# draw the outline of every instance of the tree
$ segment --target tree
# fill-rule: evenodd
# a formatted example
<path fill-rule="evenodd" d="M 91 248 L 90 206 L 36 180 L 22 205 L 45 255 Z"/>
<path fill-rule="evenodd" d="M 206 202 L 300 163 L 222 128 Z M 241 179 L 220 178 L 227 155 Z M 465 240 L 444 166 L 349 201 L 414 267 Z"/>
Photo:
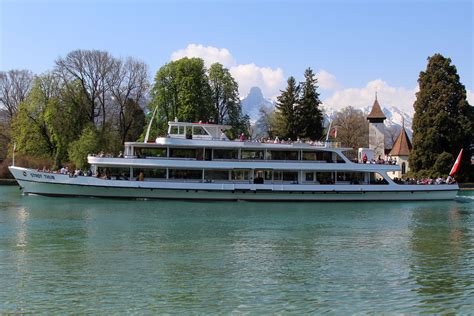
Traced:
<path fill-rule="evenodd" d="M 451 64 L 451 59 L 445 57 L 440 54 L 436 54 L 428 58 L 428 64 L 426 70 L 421 72 L 418 81 L 420 89 L 416 96 L 416 100 L 414 104 L 415 113 L 413 121 L 413 149 L 409 156 L 410 167 L 415 174 L 421 172 L 433 175 L 446 172 L 442 170 L 437 170 L 438 166 L 443 165 L 448 156 L 444 154 L 443 162 L 436 163 L 440 155 L 445 152 L 455 158 L 462 147 L 466 153 L 469 153 L 470 144 L 474 138 L 474 111 L 467 101 L 465 87 L 461 82 L 455 66 Z M 469 171 L 470 159 L 469 155 L 465 154 L 462 159 L 461 170 Z"/>
<path fill-rule="evenodd" d="M 278 135 L 275 135 L 276 117 L 276 113 L 274 107 L 269 107 L 262 105 L 259 110 L 259 117 L 255 125 L 255 131 L 257 137 L 267 137 L 273 138 Z"/>
<path fill-rule="evenodd" d="M 362 147 L 368 147 L 368 132 L 369 128 L 367 119 L 362 111 L 349 106 L 344 108 L 336 113 L 333 121 L 332 126 L 337 128 L 337 141 L 341 142 L 344 147 L 350 147 L 356 149 Z"/>
<path fill-rule="evenodd" d="M 114 67 L 116 63 L 112 56 L 108 52 L 96 50 L 76 50 L 67 54 L 65 58 L 57 58 L 55 70 L 59 77 L 66 83 L 79 81 L 87 97 L 89 106 L 88 113 L 89 122 L 96 124 L 96 118 L 101 117 L 101 125 L 103 130 L 106 126 L 107 110 L 107 106 L 110 99 L 110 94 L 109 85 L 110 81 L 109 77 L 112 75 Z"/>
<path fill-rule="evenodd" d="M 208 121 L 216 114 L 212 107 L 211 96 L 211 92 L 208 79 L 207 70 L 202 59 L 198 58 L 183 58 L 164 65 L 158 71 L 155 77 L 155 82 L 152 88 L 151 93 L 152 99 L 149 105 L 151 111 L 158 106 L 159 114 L 159 123 L 161 134 L 165 131 L 166 123 L 177 118 L 181 121 Z"/>
<path fill-rule="evenodd" d="M 323 117 L 322 112 L 319 107 L 322 103 L 319 99 L 319 93 L 317 93 L 317 80 L 311 68 L 305 70 L 304 78 L 305 76 L 305 81 L 301 83 L 301 95 L 297 103 L 298 133 L 298 137 L 307 139 L 316 140 L 321 138 L 323 134 Z"/>
<path fill-rule="evenodd" d="M 295 77 L 290 76 L 287 81 L 287 86 L 285 90 L 281 91 L 281 95 L 277 97 L 276 110 L 276 124 L 275 128 L 276 136 L 280 137 L 284 139 L 289 138 L 294 140 L 298 137 L 299 125 L 298 118 L 296 108 L 299 101 L 299 95 L 300 87 L 296 83 Z"/>
<path fill-rule="evenodd" d="M 92 50 L 75 50 L 66 55 L 64 58 L 61 57 L 56 60 L 55 72 L 62 81 L 63 86 L 69 87 L 72 82 L 78 82 L 82 88 L 88 105 L 88 110 L 85 112 L 90 122 L 96 125 L 103 135 L 105 133 L 105 129 L 110 127 L 118 129 L 118 134 L 125 134 L 119 129 L 129 124 L 124 121 L 124 112 L 126 104 L 129 99 L 138 104 L 143 101 L 147 93 L 149 86 L 147 65 L 132 58 L 128 58 L 124 61 L 114 57 L 106 51 Z"/>
<path fill-rule="evenodd" d="M 213 63 L 209 70 L 209 83 L 211 91 L 211 96 L 214 109 L 214 117 L 217 124 L 223 123 L 229 116 L 230 112 L 239 112 L 240 101 L 238 91 L 238 84 L 232 76 L 227 68 L 225 68 L 219 63 Z"/>
<path fill-rule="evenodd" d="M 78 136 L 87 122 L 87 118 L 83 115 L 85 108 L 85 97 L 79 83 L 74 83 L 69 87 L 61 86 L 54 74 L 49 73 L 36 78 L 31 91 L 27 98 L 22 102 L 13 122 L 13 134 L 14 140 L 18 145 L 18 151 L 29 156 L 36 157 L 51 157 L 55 162 L 57 167 L 64 161 L 68 160 L 67 148 L 70 142 L 74 141 Z"/>
<path fill-rule="evenodd" d="M 24 101 L 27 95 L 31 89 L 33 82 L 33 75 L 31 71 L 27 70 L 11 70 L 7 72 L 0 71 L 0 107 L 6 110 L 8 117 L 9 121 L 11 121 L 17 112 L 19 107 L 20 103 Z"/>
<path fill-rule="evenodd" d="M 124 62 L 120 60 L 115 60 L 113 69 L 111 75 L 107 78 L 113 104 L 117 109 L 118 115 L 117 123 L 118 131 L 122 143 L 126 141 L 134 141 L 139 137 L 143 130 L 144 124 L 144 113 L 139 103 L 144 100 L 149 88 L 148 73 L 147 66 L 145 63 L 129 58 Z"/>
<path fill-rule="evenodd" d="M 92 125 L 88 125 L 90 126 L 85 127 L 81 134 L 80 138 L 70 144 L 68 152 L 71 160 L 77 168 L 86 169 L 88 166 L 87 159 L 87 155 L 98 151 L 100 144 L 98 134 L 96 128 Z"/>
<path fill-rule="evenodd" d="M 128 141 L 136 141 L 144 131 L 145 123 L 145 114 L 142 108 L 132 99 L 128 99 L 121 113 L 121 117 L 120 122 L 119 129 L 121 140 L 121 144 Z"/>
<path fill-rule="evenodd" d="M 18 111 L 20 105 L 26 98 L 31 88 L 33 81 L 33 75 L 31 71 L 27 70 L 11 70 L 7 72 L 0 70 L 0 159 L 6 156 L 7 145 L 11 139 L 11 127 L 12 121 Z"/>

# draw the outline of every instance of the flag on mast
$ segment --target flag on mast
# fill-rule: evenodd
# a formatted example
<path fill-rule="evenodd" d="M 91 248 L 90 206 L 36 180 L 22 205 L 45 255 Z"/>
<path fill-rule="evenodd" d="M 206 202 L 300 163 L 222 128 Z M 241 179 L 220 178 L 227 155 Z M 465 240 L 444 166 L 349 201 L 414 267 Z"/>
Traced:
<path fill-rule="evenodd" d="M 337 126 L 336 126 L 332 128 L 330 132 L 330 136 L 334 138 L 337 138 Z"/>
<path fill-rule="evenodd" d="M 458 155 L 458 156 L 449 174 L 451 176 L 452 176 L 456 173 L 457 173 L 460 167 L 462 154 L 463 152 L 463 148 L 462 148 Z"/>

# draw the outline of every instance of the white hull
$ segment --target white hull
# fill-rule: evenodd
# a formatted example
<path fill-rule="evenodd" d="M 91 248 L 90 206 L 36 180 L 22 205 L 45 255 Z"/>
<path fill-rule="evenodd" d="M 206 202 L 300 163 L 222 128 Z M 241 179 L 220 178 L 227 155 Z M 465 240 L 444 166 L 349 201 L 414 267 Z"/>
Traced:
<path fill-rule="evenodd" d="M 15 167 L 9 167 L 25 194 L 36 194 L 50 196 L 79 196 L 117 198 L 171 199 L 188 200 L 224 200 L 233 201 L 237 200 L 260 201 L 357 201 L 446 200 L 454 199 L 459 189 L 457 185 L 398 185 L 394 184 L 382 185 L 321 185 L 226 183 L 179 182 L 165 181 L 132 181 L 104 180 L 91 177 L 70 177 L 66 175 L 45 173 L 30 169 Z"/>

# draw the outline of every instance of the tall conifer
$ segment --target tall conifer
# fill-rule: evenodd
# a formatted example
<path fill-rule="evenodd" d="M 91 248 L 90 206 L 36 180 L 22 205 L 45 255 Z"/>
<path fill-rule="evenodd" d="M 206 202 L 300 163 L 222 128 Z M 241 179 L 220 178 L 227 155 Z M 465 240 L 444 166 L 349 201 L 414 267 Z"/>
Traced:
<path fill-rule="evenodd" d="M 461 173 L 466 179 L 470 163 L 469 146 L 473 142 L 474 120 L 474 111 L 467 101 L 465 87 L 461 82 L 455 66 L 451 64 L 451 59 L 445 57 L 440 54 L 436 54 L 428 58 L 428 64 L 426 70 L 420 73 L 418 81 L 420 90 L 416 95 L 416 100 L 414 104 L 415 113 L 413 121 L 413 149 L 410 154 L 409 160 L 411 170 L 419 176 L 435 176 L 446 175 L 450 168 L 446 165 L 446 157 L 451 157 L 451 165 L 461 148 L 465 148 L 461 168 Z"/>
<path fill-rule="evenodd" d="M 297 129 L 299 122 L 296 113 L 296 109 L 298 101 L 299 92 L 300 88 L 296 83 L 295 77 L 290 76 L 287 81 L 287 86 L 286 88 L 277 99 L 277 105 L 276 103 L 277 113 L 277 123 L 275 136 L 285 139 L 289 138 L 294 140 L 297 136 Z"/>
<path fill-rule="evenodd" d="M 323 117 L 321 109 L 319 107 L 321 104 L 317 90 L 317 80 L 311 68 L 305 69 L 305 81 L 301 85 L 301 95 L 297 107 L 298 129 L 297 136 L 307 139 L 316 140 L 321 139 L 323 132 Z"/>

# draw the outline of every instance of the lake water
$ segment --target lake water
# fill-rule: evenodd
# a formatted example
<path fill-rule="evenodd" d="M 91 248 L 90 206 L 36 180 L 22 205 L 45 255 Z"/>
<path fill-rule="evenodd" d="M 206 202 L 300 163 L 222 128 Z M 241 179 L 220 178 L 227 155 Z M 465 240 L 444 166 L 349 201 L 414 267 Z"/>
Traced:
<path fill-rule="evenodd" d="M 356 312 L 435 313 L 473 313 L 474 307 L 474 192 L 464 192 L 456 201 L 436 202 L 298 203 L 204 203 L 172 201 L 140 201 L 22 196 L 17 187 L 0 187 L 0 312 L 65 313 L 133 313 L 158 312 L 209 314 L 247 313 L 251 314 L 325 312 L 343 314 Z"/>

